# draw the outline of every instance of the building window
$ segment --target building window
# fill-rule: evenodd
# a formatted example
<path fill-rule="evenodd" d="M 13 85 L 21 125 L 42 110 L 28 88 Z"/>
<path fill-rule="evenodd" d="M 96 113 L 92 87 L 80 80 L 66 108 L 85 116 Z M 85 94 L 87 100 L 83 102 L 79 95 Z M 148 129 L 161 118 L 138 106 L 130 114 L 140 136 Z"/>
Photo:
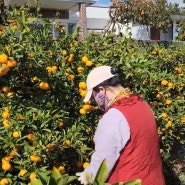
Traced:
<path fill-rule="evenodd" d="M 180 29 L 180 21 L 176 21 L 178 22 L 175 22 L 174 29 L 174 40 L 177 36 L 178 38 L 178 36 Z"/>
<path fill-rule="evenodd" d="M 77 24 L 75 23 L 68 23 L 68 33 L 71 34 L 74 32 L 77 26 Z"/>
<path fill-rule="evenodd" d="M 150 30 L 150 39 L 153 40 L 160 40 L 160 30 L 154 27 L 151 27 Z"/>

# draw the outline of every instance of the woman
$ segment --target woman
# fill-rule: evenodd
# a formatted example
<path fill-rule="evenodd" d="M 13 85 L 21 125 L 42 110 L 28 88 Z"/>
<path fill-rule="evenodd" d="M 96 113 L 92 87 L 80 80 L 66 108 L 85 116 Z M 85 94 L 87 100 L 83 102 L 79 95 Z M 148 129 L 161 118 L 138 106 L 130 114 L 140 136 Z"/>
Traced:
<path fill-rule="evenodd" d="M 83 184 L 88 184 L 89 178 L 86 176 L 90 176 L 94 179 L 102 161 L 106 158 L 109 176 L 108 177 L 107 182 L 113 184 L 113 183 L 130 181 L 136 179 L 141 179 L 143 185 L 165 185 L 162 169 L 162 164 L 160 154 L 158 133 L 154 116 L 152 111 L 148 104 L 139 96 L 131 93 L 130 89 L 122 84 L 116 69 L 109 66 L 101 66 L 93 69 L 89 74 L 87 78 L 87 93 L 84 102 L 87 102 L 90 98 L 94 98 L 100 109 L 104 111 L 103 115 L 99 121 L 94 137 L 95 145 L 95 151 L 91 157 L 90 166 L 82 172 L 76 174 L 79 176 L 78 180 Z"/>

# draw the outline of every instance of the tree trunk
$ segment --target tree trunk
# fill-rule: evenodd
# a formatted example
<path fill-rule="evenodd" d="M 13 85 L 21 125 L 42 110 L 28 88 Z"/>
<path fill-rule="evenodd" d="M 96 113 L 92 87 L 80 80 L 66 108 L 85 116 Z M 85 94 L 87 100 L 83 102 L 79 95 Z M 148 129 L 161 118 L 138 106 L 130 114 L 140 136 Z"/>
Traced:
<path fill-rule="evenodd" d="M 79 20 L 80 18 L 79 23 L 79 40 L 83 40 L 86 39 L 87 33 L 87 25 L 86 10 L 86 4 L 82 3 L 79 3 Z"/>

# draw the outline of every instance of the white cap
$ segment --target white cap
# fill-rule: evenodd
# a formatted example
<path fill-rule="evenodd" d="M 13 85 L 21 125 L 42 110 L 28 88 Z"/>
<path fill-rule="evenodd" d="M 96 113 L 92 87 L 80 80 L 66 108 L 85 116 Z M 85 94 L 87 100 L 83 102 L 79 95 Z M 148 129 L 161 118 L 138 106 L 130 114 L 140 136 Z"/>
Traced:
<path fill-rule="evenodd" d="M 106 80 L 111 78 L 115 76 L 116 76 L 116 74 L 112 74 L 111 71 L 111 67 L 109 66 L 101 66 L 97 67 L 93 69 L 92 70 L 88 75 L 87 78 L 86 82 L 87 88 L 87 92 L 85 97 L 83 101 L 84 102 L 90 101 L 88 100 L 90 99 L 92 95 L 93 89 L 95 87 Z"/>

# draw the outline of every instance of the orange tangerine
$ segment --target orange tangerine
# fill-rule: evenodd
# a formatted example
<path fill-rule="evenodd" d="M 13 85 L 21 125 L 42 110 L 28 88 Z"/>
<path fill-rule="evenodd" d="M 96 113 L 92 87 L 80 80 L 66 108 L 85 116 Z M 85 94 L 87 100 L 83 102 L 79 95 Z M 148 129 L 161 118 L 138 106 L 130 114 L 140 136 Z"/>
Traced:
<path fill-rule="evenodd" d="M 181 117 L 181 122 L 184 123 L 185 123 L 185 117 Z"/>
<path fill-rule="evenodd" d="M 0 185 L 8 185 L 9 183 L 9 182 L 8 178 L 4 178 L 0 180 Z"/>
<path fill-rule="evenodd" d="M 53 152 L 55 149 L 55 145 L 53 144 L 48 144 L 47 147 L 47 149 L 49 152 Z"/>
<path fill-rule="evenodd" d="M 75 76 L 73 74 L 69 74 L 68 79 L 70 80 L 74 80 Z"/>
<path fill-rule="evenodd" d="M 28 52 L 28 58 L 30 58 L 30 59 L 34 57 L 34 55 L 31 51 L 29 54 Z"/>
<path fill-rule="evenodd" d="M 7 157 L 11 159 L 15 158 L 15 154 L 12 150 L 10 153 L 8 153 Z"/>
<path fill-rule="evenodd" d="M 168 83 L 168 81 L 166 80 L 162 80 L 161 83 L 161 85 L 166 86 Z"/>
<path fill-rule="evenodd" d="M 18 131 L 14 131 L 12 135 L 13 135 L 14 138 L 19 138 L 20 136 L 19 132 Z"/>
<path fill-rule="evenodd" d="M 3 157 L 2 159 L 2 163 L 9 163 L 10 162 L 10 158 L 8 157 Z"/>
<path fill-rule="evenodd" d="M 1 116 L 2 116 L 3 119 L 9 119 L 10 117 L 10 113 L 8 111 L 4 111 Z"/>
<path fill-rule="evenodd" d="M 47 66 L 49 67 L 46 67 L 46 69 L 48 73 L 52 73 L 52 69 L 51 66 Z"/>
<path fill-rule="evenodd" d="M 86 114 L 86 112 L 82 107 L 79 111 L 80 114 L 82 115 Z"/>
<path fill-rule="evenodd" d="M 64 144 L 68 147 L 72 146 L 71 145 L 71 141 L 67 139 L 68 140 L 65 140 Z"/>
<path fill-rule="evenodd" d="M 88 167 L 90 165 L 89 162 L 84 162 L 83 167 L 84 169 Z"/>
<path fill-rule="evenodd" d="M 40 82 L 39 87 L 41 90 L 49 90 L 49 84 L 46 82 Z"/>
<path fill-rule="evenodd" d="M 64 173 L 65 171 L 65 167 L 64 166 L 60 166 L 59 165 L 58 170 L 60 173 Z"/>
<path fill-rule="evenodd" d="M 4 119 L 2 123 L 4 127 L 9 128 L 10 126 L 9 122 L 10 124 L 9 120 L 6 119 L 5 121 Z"/>
<path fill-rule="evenodd" d="M 68 57 L 67 62 L 70 63 L 74 60 L 73 59 L 72 57 Z"/>
<path fill-rule="evenodd" d="M 171 105 L 172 104 L 172 100 L 168 99 L 165 101 L 166 105 Z"/>
<path fill-rule="evenodd" d="M 70 58 L 74 58 L 74 54 L 72 52 L 69 56 Z"/>
<path fill-rule="evenodd" d="M 18 120 L 24 120 L 25 119 L 23 115 L 22 114 L 18 114 Z"/>
<path fill-rule="evenodd" d="M 167 129 L 168 128 L 172 127 L 172 122 L 170 121 L 168 121 L 166 125 Z"/>
<path fill-rule="evenodd" d="M 3 119 L 9 119 L 10 117 L 10 115 L 9 111 L 4 111 L 1 116 Z"/>
<path fill-rule="evenodd" d="M 9 70 L 9 67 L 5 65 L 3 66 L 1 66 L 0 72 L 0 76 L 3 76 L 7 74 Z"/>
<path fill-rule="evenodd" d="M 77 68 L 77 72 L 80 73 L 82 73 L 84 70 L 84 68 L 80 66 Z"/>
<path fill-rule="evenodd" d="M 79 161 L 77 162 L 76 163 L 76 167 L 78 168 L 82 168 L 83 167 L 83 163 Z"/>
<path fill-rule="evenodd" d="M 4 162 L 2 165 L 2 169 L 5 171 L 7 171 L 11 170 L 12 167 L 10 163 L 8 162 Z"/>
<path fill-rule="evenodd" d="M 170 88 L 171 88 L 175 85 L 171 82 L 170 82 L 166 85 Z"/>
<path fill-rule="evenodd" d="M 151 103 L 152 108 L 153 107 L 157 107 L 158 105 L 159 104 L 155 101 Z"/>
<path fill-rule="evenodd" d="M 57 71 L 58 67 L 56 66 L 52 66 L 51 68 L 53 73 Z"/>
<path fill-rule="evenodd" d="M 182 73 L 182 68 L 176 67 L 175 66 L 175 71 L 177 71 L 177 73 L 180 73 L 178 74 Z"/>
<path fill-rule="evenodd" d="M 85 104 L 85 106 L 84 104 L 82 108 L 86 111 L 88 111 L 92 110 L 92 109 L 91 105 Z"/>
<path fill-rule="evenodd" d="M 66 55 L 67 57 L 67 51 L 66 50 L 62 50 L 61 53 L 61 55 L 65 57 Z"/>
<path fill-rule="evenodd" d="M 32 155 L 31 154 L 30 159 L 32 162 L 36 162 L 36 163 L 41 161 L 41 157 L 36 155 Z"/>
<path fill-rule="evenodd" d="M 85 97 L 87 92 L 86 90 L 81 90 L 80 94 L 82 96 L 80 97 Z"/>
<path fill-rule="evenodd" d="M 168 116 L 168 114 L 167 113 L 163 113 L 160 115 L 164 118 L 167 118 Z"/>
<path fill-rule="evenodd" d="M 6 93 L 8 93 L 10 90 L 8 86 L 5 86 L 1 88 L 1 92 Z"/>
<path fill-rule="evenodd" d="M 27 135 L 27 139 L 31 142 L 33 142 L 35 137 L 34 135 L 30 133 L 30 134 Z"/>
<path fill-rule="evenodd" d="M 81 60 L 82 60 L 83 63 L 85 63 L 89 60 L 87 56 L 83 56 Z"/>
<path fill-rule="evenodd" d="M 8 56 L 7 55 L 3 53 L 4 54 L 0 54 L 0 63 L 2 64 L 6 64 L 8 60 Z"/>
<path fill-rule="evenodd" d="M 19 174 L 21 177 L 25 175 L 28 171 L 25 169 L 21 169 L 19 173 Z"/>
<path fill-rule="evenodd" d="M 31 179 L 29 180 L 36 178 L 38 176 L 33 172 L 32 172 L 29 177 Z"/>
<path fill-rule="evenodd" d="M 17 64 L 18 63 L 14 60 L 8 60 L 8 61 L 6 65 L 10 68 L 12 68 L 16 66 Z"/>
<path fill-rule="evenodd" d="M 79 88 L 82 89 L 86 89 L 87 87 L 86 82 L 83 82 L 83 81 L 79 83 Z"/>
<path fill-rule="evenodd" d="M 62 128 L 64 126 L 64 122 L 59 122 L 58 125 L 59 128 Z"/>
<path fill-rule="evenodd" d="M 93 64 L 93 62 L 89 60 L 86 62 L 86 66 L 89 67 L 91 67 Z"/>
<path fill-rule="evenodd" d="M 89 128 L 86 128 L 85 132 L 86 130 L 86 133 L 90 133 L 91 132 L 91 128 L 87 127 Z"/>
<path fill-rule="evenodd" d="M 35 82 L 39 81 L 39 78 L 35 76 L 36 77 L 31 78 L 31 82 Z"/>
<path fill-rule="evenodd" d="M 8 97 L 12 97 L 14 94 L 14 92 L 8 92 L 6 96 Z"/>

